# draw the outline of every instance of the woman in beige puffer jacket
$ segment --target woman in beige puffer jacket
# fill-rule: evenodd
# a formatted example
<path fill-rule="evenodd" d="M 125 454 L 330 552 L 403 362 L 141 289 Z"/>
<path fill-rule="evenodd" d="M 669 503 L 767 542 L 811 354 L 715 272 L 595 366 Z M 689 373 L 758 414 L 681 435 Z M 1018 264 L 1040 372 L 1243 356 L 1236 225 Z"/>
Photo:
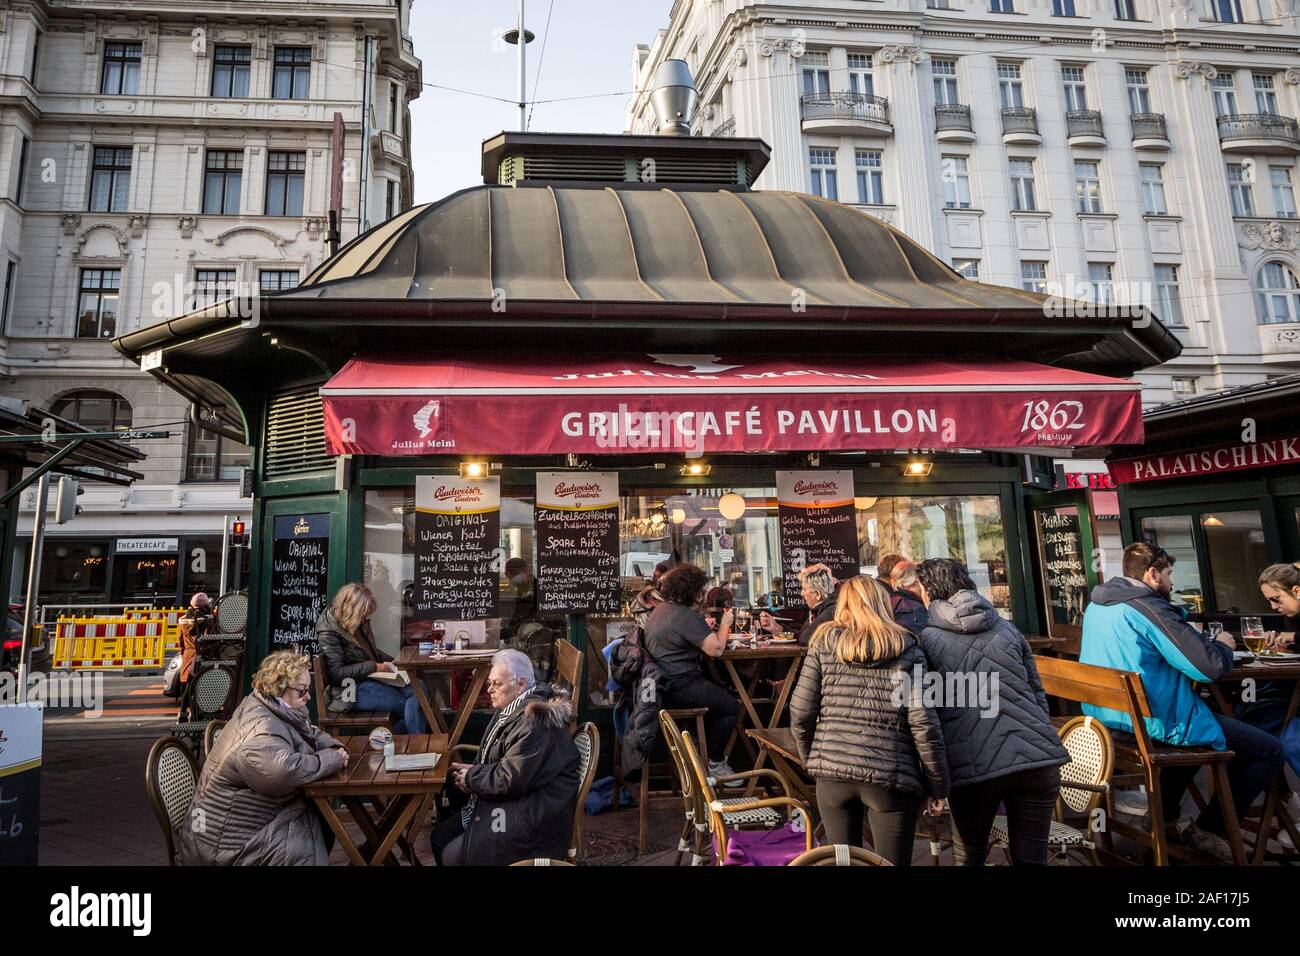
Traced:
<path fill-rule="evenodd" d="M 255 691 L 241 702 L 204 764 L 189 815 L 181 829 L 180 856 L 184 865 L 325 865 L 329 851 L 326 829 L 318 813 L 302 792 L 302 786 L 336 773 L 348 763 L 343 744 L 310 723 L 306 705 L 312 683 L 308 658 L 280 651 L 265 658 L 253 682 Z"/>

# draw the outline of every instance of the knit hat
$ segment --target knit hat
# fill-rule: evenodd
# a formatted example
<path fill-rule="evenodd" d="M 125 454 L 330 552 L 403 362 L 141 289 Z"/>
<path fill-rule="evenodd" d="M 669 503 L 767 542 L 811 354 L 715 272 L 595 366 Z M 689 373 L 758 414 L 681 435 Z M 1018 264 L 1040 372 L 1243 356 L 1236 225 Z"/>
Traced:
<path fill-rule="evenodd" d="M 190 601 L 190 606 L 195 608 L 206 607 L 210 605 L 211 601 L 208 595 L 204 591 L 194 595 Z"/>

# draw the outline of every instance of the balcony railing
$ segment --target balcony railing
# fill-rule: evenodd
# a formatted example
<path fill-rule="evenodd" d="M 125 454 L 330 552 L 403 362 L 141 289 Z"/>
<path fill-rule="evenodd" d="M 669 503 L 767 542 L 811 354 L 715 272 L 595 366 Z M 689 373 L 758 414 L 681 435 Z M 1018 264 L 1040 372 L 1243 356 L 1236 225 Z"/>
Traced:
<path fill-rule="evenodd" d="M 1001 111 L 1003 130 L 1004 134 L 1038 134 L 1038 129 L 1035 109 L 1024 107 L 1004 107 Z"/>
<path fill-rule="evenodd" d="M 1133 140 L 1159 139 L 1164 140 L 1168 139 L 1165 115 L 1156 113 L 1135 113 L 1130 116 L 1132 135 Z"/>
<path fill-rule="evenodd" d="M 835 92 L 831 93 L 804 94 L 801 99 L 803 120 L 855 120 L 882 125 L 890 125 L 888 102 L 886 97 L 848 92 Z"/>
<path fill-rule="evenodd" d="M 1275 114 L 1264 113 L 1262 114 L 1231 114 L 1218 117 L 1217 121 L 1220 141 L 1226 143 L 1236 140 L 1264 140 L 1271 141 L 1300 150 L 1300 126 L 1295 119 Z"/>
<path fill-rule="evenodd" d="M 1104 138 L 1104 132 L 1101 112 L 1092 110 L 1075 110 L 1066 112 L 1067 130 L 1067 138 L 1077 137 Z"/>
<path fill-rule="evenodd" d="M 971 116 L 971 110 L 969 106 L 957 104 L 937 104 L 934 108 L 936 129 L 937 132 L 948 131 L 973 131 Z"/>
<path fill-rule="evenodd" d="M 709 137 L 735 137 L 736 121 L 734 115 L 726 119 L 709 133 Z"/>

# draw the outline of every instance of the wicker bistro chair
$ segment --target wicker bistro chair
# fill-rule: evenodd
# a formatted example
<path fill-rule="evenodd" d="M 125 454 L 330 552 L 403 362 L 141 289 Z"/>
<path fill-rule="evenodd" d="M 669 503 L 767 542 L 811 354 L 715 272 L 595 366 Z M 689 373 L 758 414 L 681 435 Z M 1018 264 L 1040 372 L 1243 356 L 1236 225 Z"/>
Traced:
<path fill-rule="evenodd" d="M 203 743 L 203 759 L 206 760 L 208 755 L 212 752 L 227 722 L 225 719 L 217 719 L 209 722 L 204 732 Z"/>
<path fill-rule="evenodd" d="M 776 829 L 798 816 L 802 822 L 807 851 L 813 849 L 813 833 L 810 812 L 804 803 L 788 795 L 758 799 L 742 797 L 719 799 L 714 790 L 714 783 L 732 779 L 732 775 L 722 778 L 713 778 L 708 775 L 688 731 L 682 731 L 680 739 L 681 752 L 692 772 L 694 784 L 699 790 L 715 845 L 715 863 L 721 866 L 727 855 L 730 831 L 742 829 Z M 735 777 L 746 778 L 743 773 Z"/>
<path fill-rule="evenodd" d="M 674 864 L 679 866 L 686 853 L 691 853 L 691 866 L 703 865 L 708 859 L 706 850 L 709 827 L 709 807 L 702 788 L 695 781 L 695 775 L 685 755 L 683 743 L 683 734 L 671 711 L 661 710 L 659 714 L 661 729 L 678 776 L 684 815 L 684 823 Z M 793 797 L 787 780 L 778 772 L 772 769 L 762 769 L 728 775 L 724 780 L 750 780 L 763 779 L 775 781 L 786 798 Z M 733 828 L 767 827 L 780 824 L 780 814 L 774 811 L 749 824 L 734 820 Z M 722 806 L 736 806 L 752 802 L 754 798 L 741 796 L 721 799 Z M 713 778 L 715 784 L 720 778 Z"/>
<path fill-rule="evenodd" d="M 572 867 L 576 864 L 567 861 L 542 858 L 537 858 L 519 861 L 509 865 L 512 867 L 529 867 L 536 866 L 547 867 L 551 866 L 560 867 Z"/>
<path fill-rule="evenodd" d="M 790 861 L 786 866 L 893 866 L 890 862 L 871 851 L 858 847 L 839 844 L 816 847 L 807 851 Z"/>
<path fill-rule="evenodd" d="M 238 667 L 233 667 L 224 662 L 205 662 L 198 668 L 193 678 L 194 686 L 190 693 L 191 720 L 174 724 L 169 732 L 174 736 L 188 738 L 195 753 L 199 750 L 209 723 L 218 718 L 227 718 L 238 693 L 237 675 Z"/>
<path fill-rule="evenodd" d="M 1104 806 L 1106 818 L 1110 817 L 1110 781 L 1114 764 L 1114 749 L 1108 728 L 1090 716 L 1070 718 L 1057 729 L 1062 742 L 1070 756 L 1070 761 L 1060 768 L 1061 789 L 1048 837 L 1048 847 L 1062 863 L 1068 864 L 1070 849 L 1080 849 L 1086 851 L 1094 865 L 1101 865 L 1092 836 L 1096 811 Z M 1010 858 L 1008 825 L 1006 816 L 996 816 L 991 833 L 992 841 Z M 1067 814 L 1082 815 L 1085 829 L 1078 829 L 1065 821 Z"/>
<path fill-rule="evenodd" d="M 157 740 L 151 748 L 146 763 L 146 788 L 150 804 L 162 828 L 168 865 L 175 865 L 178 834 L 190 810 L 196 790 L 199 772 L 194 756 L 184 740 L 175 736 L 167 736 Z"/>
<path fill-rule="evenodd" d="M 570 846 L 567 856 L 571 860 L 579 860 L 585 858 L 585 817 L 584 804 L 594 781 L 600 754 L 600 734 L 594 723 L 586 721 L 575 733 L 573 739 L 579 754 L 579 787 Z"/>

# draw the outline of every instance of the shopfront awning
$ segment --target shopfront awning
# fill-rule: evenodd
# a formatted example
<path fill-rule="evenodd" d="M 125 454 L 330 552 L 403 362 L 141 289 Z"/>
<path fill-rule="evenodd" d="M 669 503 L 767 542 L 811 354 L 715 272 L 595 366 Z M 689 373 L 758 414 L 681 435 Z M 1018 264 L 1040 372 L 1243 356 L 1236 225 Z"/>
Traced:
<path fill-rule="evenodd" d="M 883 357 L 682 355 L 578 356 L 516 353 L 419 361 L 400 358 L 351 359 L 321 390 L 330 452 L 390 456 L 432 454 L 593 454 L 842 450 L 1068 448 L 1138 444 L 1143 436 L 1138 383 L 1022 361 L 943 362 Z"/>

